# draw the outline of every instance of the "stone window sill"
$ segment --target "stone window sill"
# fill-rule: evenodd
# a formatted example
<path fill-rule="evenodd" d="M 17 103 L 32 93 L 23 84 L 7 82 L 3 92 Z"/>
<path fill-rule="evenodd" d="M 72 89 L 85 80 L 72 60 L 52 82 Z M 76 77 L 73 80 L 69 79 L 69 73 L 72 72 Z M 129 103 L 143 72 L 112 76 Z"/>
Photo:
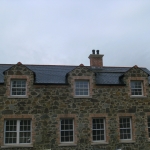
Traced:
<path fill-rule="evenodd" d="M 75 96 L 72 98 L 92 98 L 92 96 Z"/>
<path fill-rule="evenodd" d="M 19 99 L 24 98 L 28 98 L 28 96 L 8 96 L 8 98 L 21 98 Z"/>
<path fill-rule="evenodd" d="M 135 141 L 131 140 L 120 140 L 119 143 L 135 143 Z"/>
<path fill-rule="evenodd" d="M 23 147 L 33 147 L 33 145 L 31 144 L 14 144 L 12 145 L 4 145 L 0 147 L 3 148 L 15 148 L 20 147 L 18 148 Z"/>
<path fill-rule="evenodd" d="M 131 95 L 130 98 L 147 98 L 147 96 L 135 96 Z"/>
<path fill-rule="evenodd" d="M 57 146 L 77 146 L 77 144 L 73 143 L 62 143 Z"/>
<path fill-rule="evenodd" d="M 102 142 L 92 142 L 91 145 L 95 145 L 104 144 L 108 144 L 108 142 L 104 142 L 106 141 Z"/>

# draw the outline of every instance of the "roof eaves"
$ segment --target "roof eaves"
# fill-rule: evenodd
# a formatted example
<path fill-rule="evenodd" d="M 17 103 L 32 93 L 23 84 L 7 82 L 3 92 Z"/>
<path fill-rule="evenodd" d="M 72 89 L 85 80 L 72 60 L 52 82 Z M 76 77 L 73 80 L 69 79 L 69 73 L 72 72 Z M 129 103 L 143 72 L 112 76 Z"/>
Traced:
<path fill-rule="evenodd" d="M 70 85 L 67 83 L 34 83 L 34 85 Z"/>
<path fill-rule="evenodd" d="M 127 84 L 95 84 L 98 86 L 125 86 Z"/>

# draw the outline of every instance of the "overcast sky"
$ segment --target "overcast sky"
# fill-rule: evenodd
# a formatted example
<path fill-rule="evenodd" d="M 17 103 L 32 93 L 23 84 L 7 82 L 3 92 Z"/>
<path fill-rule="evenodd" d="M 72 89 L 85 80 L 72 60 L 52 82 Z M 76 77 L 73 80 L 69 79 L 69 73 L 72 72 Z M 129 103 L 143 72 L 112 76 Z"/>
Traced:
<path fill-rule="evenodd" d="M 150 69 L 150 0 L 0 0 L 0 63 L 15 64 L 20 61 L 24 64 L 39 64 L 62 65 L 78 65 L 82 63 L 85 65 L 89 65 L 89 60 L 88 56 L 92 53 L 92 49 L 99 50 L 101 54 L 104 54 L 103 63 L 104 61 L 104 66 L 131 66 L 136 65 Z"/>

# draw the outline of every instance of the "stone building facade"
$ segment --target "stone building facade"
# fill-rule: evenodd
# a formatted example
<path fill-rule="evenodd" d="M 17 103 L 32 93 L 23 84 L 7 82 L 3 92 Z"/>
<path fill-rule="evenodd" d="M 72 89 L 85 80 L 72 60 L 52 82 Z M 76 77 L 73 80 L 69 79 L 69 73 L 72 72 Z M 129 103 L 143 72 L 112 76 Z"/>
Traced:
<path fill-rule="evenodd" d="M 13 65 L 0 65 L 0 133 L 0 149 L 5 150 L 60 150 L 128 150 L 150 150 L 150 86 L 149 88 L 150 81 L 150 72 L 145 68 L 139 68 L 138 66 L 128 67 L 107 67 L 103 66 L 102 57 L 98 50 L 96 55 L 94 50 L 93 53 L 89 56 L 91 64 L 88 66 L 81 65 L 77 66 L 62 66 L 40 65 L 24 65 L 20 63 Z"/>

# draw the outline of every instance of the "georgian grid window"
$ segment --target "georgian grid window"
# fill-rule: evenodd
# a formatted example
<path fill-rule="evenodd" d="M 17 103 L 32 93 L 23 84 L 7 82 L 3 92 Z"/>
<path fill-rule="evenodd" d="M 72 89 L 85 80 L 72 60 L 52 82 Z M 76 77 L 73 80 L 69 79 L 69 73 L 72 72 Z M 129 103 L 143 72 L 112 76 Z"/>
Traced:
<path fill-rule="evenodd" d="M 122 119 L 121 117 L 119 121 L 120 123 L 120 139 L 123 140 L 131 140 L 132 138 L 132 131 L 131 122 L 131 118 L 129 117 L 122 117 Z"/>
<path fill-rule="evenodd" d="M 148 136 L 150 139 L 150 117 L 147 118 L 148 126 Z"/>
<path fill-rule="evenodd" d="M 75 83 L 75 95 L 78 96 L 88 96 L 89 94 L 89 81 L 85 80 L 76 80 Z"/>
<path fill-rule="evenodd" d="M 5 131 L 4 140 L 5 138 L 4 143 L 7 144 L 24 144 L 29 143 L 27 144 L 31 143 L 31 120 L 5 120 Z"/>
<path fill-rule="evenodd" d="M 144 95 L 143 94 L 142 81 L 131 81 L 131 95 L 138 95 L 136 96 L 140 95 Z"/>
<path fill-rule="evenodd" d="M 105 119 L 103 118 L 93 118 L 92 123 L 92 133 L 94 135 L 92 135 L 94 143 L 96 141 L 105 141 Z"/>
<path fill-rule="evenodd" d="M 61 119 L 60 122 L 60 128 L 61 132 L 60 130 L 61 134 L 60 132 L 61 138 L 61 140 L 60 138 L 61 142 L 73 142 L 74 140 L 74 120 L 72 119 Z"/>
<path fill-rule="evenodd" d="M 11 83 L 11 95 L 16 96 L 25 96 L 26 94 L 26 80 L 12 80 Z"/>

